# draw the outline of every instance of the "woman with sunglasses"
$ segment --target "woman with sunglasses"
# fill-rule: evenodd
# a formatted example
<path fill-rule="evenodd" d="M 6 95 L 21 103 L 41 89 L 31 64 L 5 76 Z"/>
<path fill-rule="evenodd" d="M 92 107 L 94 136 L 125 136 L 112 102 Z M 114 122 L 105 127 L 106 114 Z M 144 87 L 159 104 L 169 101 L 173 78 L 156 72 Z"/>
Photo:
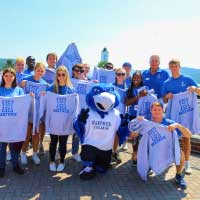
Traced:
<path fill-rule="evenodd" d="M 65 163 L 64 161 L 66 153 L 66 145 L 68 137 L 68 135 L 64 135 L 50 134 L 50 145 L 49 149 L 50 159 L 49 170 L 51 171 L 55 171 L 59 172 L 63 171 L 65 167 Z M 62 95 L 71 94 L 75 92 L 75 89 L 74 89 L 70 80 L 69 72 L 65 66 L 59 66 L 56 71 L 56 76 L 53 85 L 48 88 L 48 91 L 54 92 L 54 93 Z M 59 143 L 59 149 L 60 157 L 60 161 L 57 167 L 56 168 L 55 158 L 57 146 L 58 141 Z"/>
<path fill-rule="evenodd" d="M 126 71 L 122 68 L 117 68 L 115 72 L 115 83 L 112 84 L 119 88 L 127 90 L 125 89 L 127 89 L 126 84 Z M 113 147 L 113 151 L 112 155 L 113 161 L 118 162 L 116 163 L 121 163 L 121 159 L 118 153 L 117 152 L 119 141 L 118 142 L 118 138 L 116 135 Z M 129 149 L 128 148 L 126 144 L 126 142 L 124 143 L 122 148 L 125 150 Z M 125 114 L 123 113 L 122 113 L 120 114 Z"/>
<path fill-rule="evenodd" d="M 75 64 L 72 68 L 72 78 L 78 79 L 85 80 L 84 69 L 84 64 Z"/>
<path fill-rule="evenodd" d="M 72 78 L 81 80 L 85 80 L 84 69 L 84 64 L 75 64 L 72 68 Z M 73 159 L 77 161 L 77 162 L 81 162 L 81 159 L 79 153 L 78 154 L 79 148 L 79 139 L 77 135 L 75 133 L 72 138 L 72 155 Z"/>

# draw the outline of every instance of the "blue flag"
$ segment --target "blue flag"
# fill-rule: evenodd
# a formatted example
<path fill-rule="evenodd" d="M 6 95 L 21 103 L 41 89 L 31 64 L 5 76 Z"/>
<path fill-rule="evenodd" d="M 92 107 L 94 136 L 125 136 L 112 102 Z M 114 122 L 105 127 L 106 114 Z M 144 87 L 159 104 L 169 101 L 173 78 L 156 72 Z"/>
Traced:
<path fill-rule="evenodd" d="M 69 72 L 70 76 L 72 76 L 72 68 L 75 64 L 82 63 L 82 60 L 80 56 L 76 45 L 74 44 L 76 43 L 71 43 L 67 48 L 60 58 L 59 59 L 56 64 L 57 67 L 61 65 L 62 65 L 66 66 Z"/>

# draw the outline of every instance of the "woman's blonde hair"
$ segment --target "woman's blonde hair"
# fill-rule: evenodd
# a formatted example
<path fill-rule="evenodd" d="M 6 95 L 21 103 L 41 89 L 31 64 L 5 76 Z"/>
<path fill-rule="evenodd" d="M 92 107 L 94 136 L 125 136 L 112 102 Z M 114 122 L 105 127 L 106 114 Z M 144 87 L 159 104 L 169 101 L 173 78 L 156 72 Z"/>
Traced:
<path fill-rule="evenodd" d="M 122 73 L 126 73 L 126 71 L 122 68 L 117 68 L 115 71 L 115 73 L 122 72 Z"/>
<path fill-rule="evenodd" d="M 41 62 L 37 62 L 34 68 L 35 71 L 38 67 L 39 67 L 43 69 L 45 72 L 46 70 L 45 65 Z"/>
<path fill-rule="evenodd" d="M 59 88 L 58 90 L 59 85 L 58 78 L 58 72 L 62 71 L 63 72 L 65 73 L 65 85 L 69 87 L 73 87 L 71 82 L 69 73 L 67 69 L 64 65 L 62 65 L 58 67 L 56 71 L 56 75 L 54 83 L 54 91 L 55 93 L 59 93 Z"/>

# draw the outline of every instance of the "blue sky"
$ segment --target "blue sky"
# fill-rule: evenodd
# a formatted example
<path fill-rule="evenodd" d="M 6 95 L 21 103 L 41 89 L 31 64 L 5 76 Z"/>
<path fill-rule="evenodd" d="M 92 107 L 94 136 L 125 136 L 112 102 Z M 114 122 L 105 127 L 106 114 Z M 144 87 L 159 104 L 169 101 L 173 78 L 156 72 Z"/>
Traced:
<path fill-rule="evenodd" d="M 167 0 L 156 0 L 152 1 L 146 0 L 98 0 L 94 1 L 90 0 L 78 0 L 74 1 L 62 0 L 24 0 L 16 1 L 9 0 L 1 2 L 0 11 L 0 57 L 5 58 L 31 55 L 35 56 L 37 61 L 41 61 L 45 62 L 45 57 L 48 52 L 55 52 L 60 56 L 70 42 L 75 42 L 84 61 L 92 65 L 96 65 L 100 59 L 100 53 L 105 45 L 110 53 L 110 61 L 114 63 L 116 67 L 121 66 L 124 61 L 129 61 L 137 68 L 146 68 L 148 65 L 148 60 L 151 54 L 159 54 L 161 57 L 161 63 L 165 68 L 170 58 L 177 57 L 182 61 L 182 65 L 196 67 L 200 67 L 199 55 L 200 49 L 200 1 L 196 0 Z"/>

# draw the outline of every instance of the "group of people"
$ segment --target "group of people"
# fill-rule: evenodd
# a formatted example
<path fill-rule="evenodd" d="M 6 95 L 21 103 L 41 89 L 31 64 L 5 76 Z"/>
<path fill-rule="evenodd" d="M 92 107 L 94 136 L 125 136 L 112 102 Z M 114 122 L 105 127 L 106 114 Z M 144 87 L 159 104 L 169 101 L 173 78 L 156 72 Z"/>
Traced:
<path fill-rule="evenodd" d="M 142 72 L 137 70 L 131 75 L 132 71 L 132 63 L 126 62 L 119 68 L 114 68 L 113 64 L 108 62 L 104 65 L 104 69 L 108 71 L 113 71 L 115 75 L 115 80 L 112 84 L 116 87 L 125 91 L 125 95 L 123 100 L 124 110 L 120 110 L 121 114 L 129 113 L 129 120 L 138 118 L 138 103 L 140 99 L 148 95 L 149 91 L 153 90 L 157 100 L 150 105 L 149 110 L 151 118 L 149 120 L 166 125 L 170 131 L 177 130 L 182 142 L 182 147 L 180 165 L 177 166 L 176 182 L 184 189 L 187 187 L 183 174 L 183 169 L 186 174 L 191 174 L 191 169 L 189 161 L 190 155 L 190 141 L 191 131 L 187 128 L 179 123 L 164 118 L 165 106 L 177 93 L 188 91 L 200 95 L 200 89 L 192 78 L 185 76 L 180 73 L 180 61 L 176 59 L 169 60 L 169 68 L 171 72 L 171 77 L 166 70 L 160 68 L 160 58 L 157 54 L 150 57 L 150 68 Z M 78 93 L 73 80 L 82 80 L 94 84 L 102 81 L 87 77 L 91 67 L 87 64 L 75 64 L 72 68 L 72 74 L 70 75 L 66 66 L 60 66 L 56 67 L 57 57 L 56 53 L 49 53 L 46 58 L 48 66 L 47 67 L 41 62 L 35 64 L 35 58 L 31 56 L 26 58 L 26 64 L 23 58 L 17 58 L 15 64 L 15 69 L 11 68 L 5 69 L 3 72 L 0 90 L 0 96 L 5 97 L 13 97 L 28 94 L 35 98 L 36 104 L 36 109 L 39 109 L 39 103 L 41 96 L 45 96 L 48 91 L 61 95 L 65 95 Z M 33 121 L 28 121 L 27 132 L 25 141 L 12 142 L 0 141 L 0 177 L 5 176 L 6 156 L 10 152 L 14 171 L 19 174 L 24 174 L 24 170 L 21 164 L 26 165 L 28 161 L 26 154 L 30 142 L 33 149 L 32 159 L 35 165 L 40 165 L 40 159 L 37 152 L 44 153 L 43 141 L 45 133 L 45 119 L 41 118 L 39 122 L 39 128 L 35 130 L 33 126 Z M 50 138 L 49 153 L 50 157 L 49 170 L 56 172 L 64 171 L 65 166 L 66 146 L 69 134 L 72 134 L 72 155 L 77 161 L 81 161 L 79 153 L 79 139 L 75 132 L 64 135 L 60 135 L 56 133 L 50 133 Z M 133 148 L 132 161 L 133 165 L 137 165 L 137 156 L 138 146 L 140 142 L 140 133 L 136 132 L 131 132 L 132 144 Z M 116 135 L 113 145 L 112 158 L 118 162 L 122 162 L 118 153 L 118 138 Z M 40 84 L 40 91 L 34 91 L 33 86 L 29 87 L 30 84 Z M 56 166 L 56 152 L 59 151 L 59 162 Z M 27 67 L 25 70 L 25 63 Z M 19 164 L 19 157 L 21 162 Z"/>

